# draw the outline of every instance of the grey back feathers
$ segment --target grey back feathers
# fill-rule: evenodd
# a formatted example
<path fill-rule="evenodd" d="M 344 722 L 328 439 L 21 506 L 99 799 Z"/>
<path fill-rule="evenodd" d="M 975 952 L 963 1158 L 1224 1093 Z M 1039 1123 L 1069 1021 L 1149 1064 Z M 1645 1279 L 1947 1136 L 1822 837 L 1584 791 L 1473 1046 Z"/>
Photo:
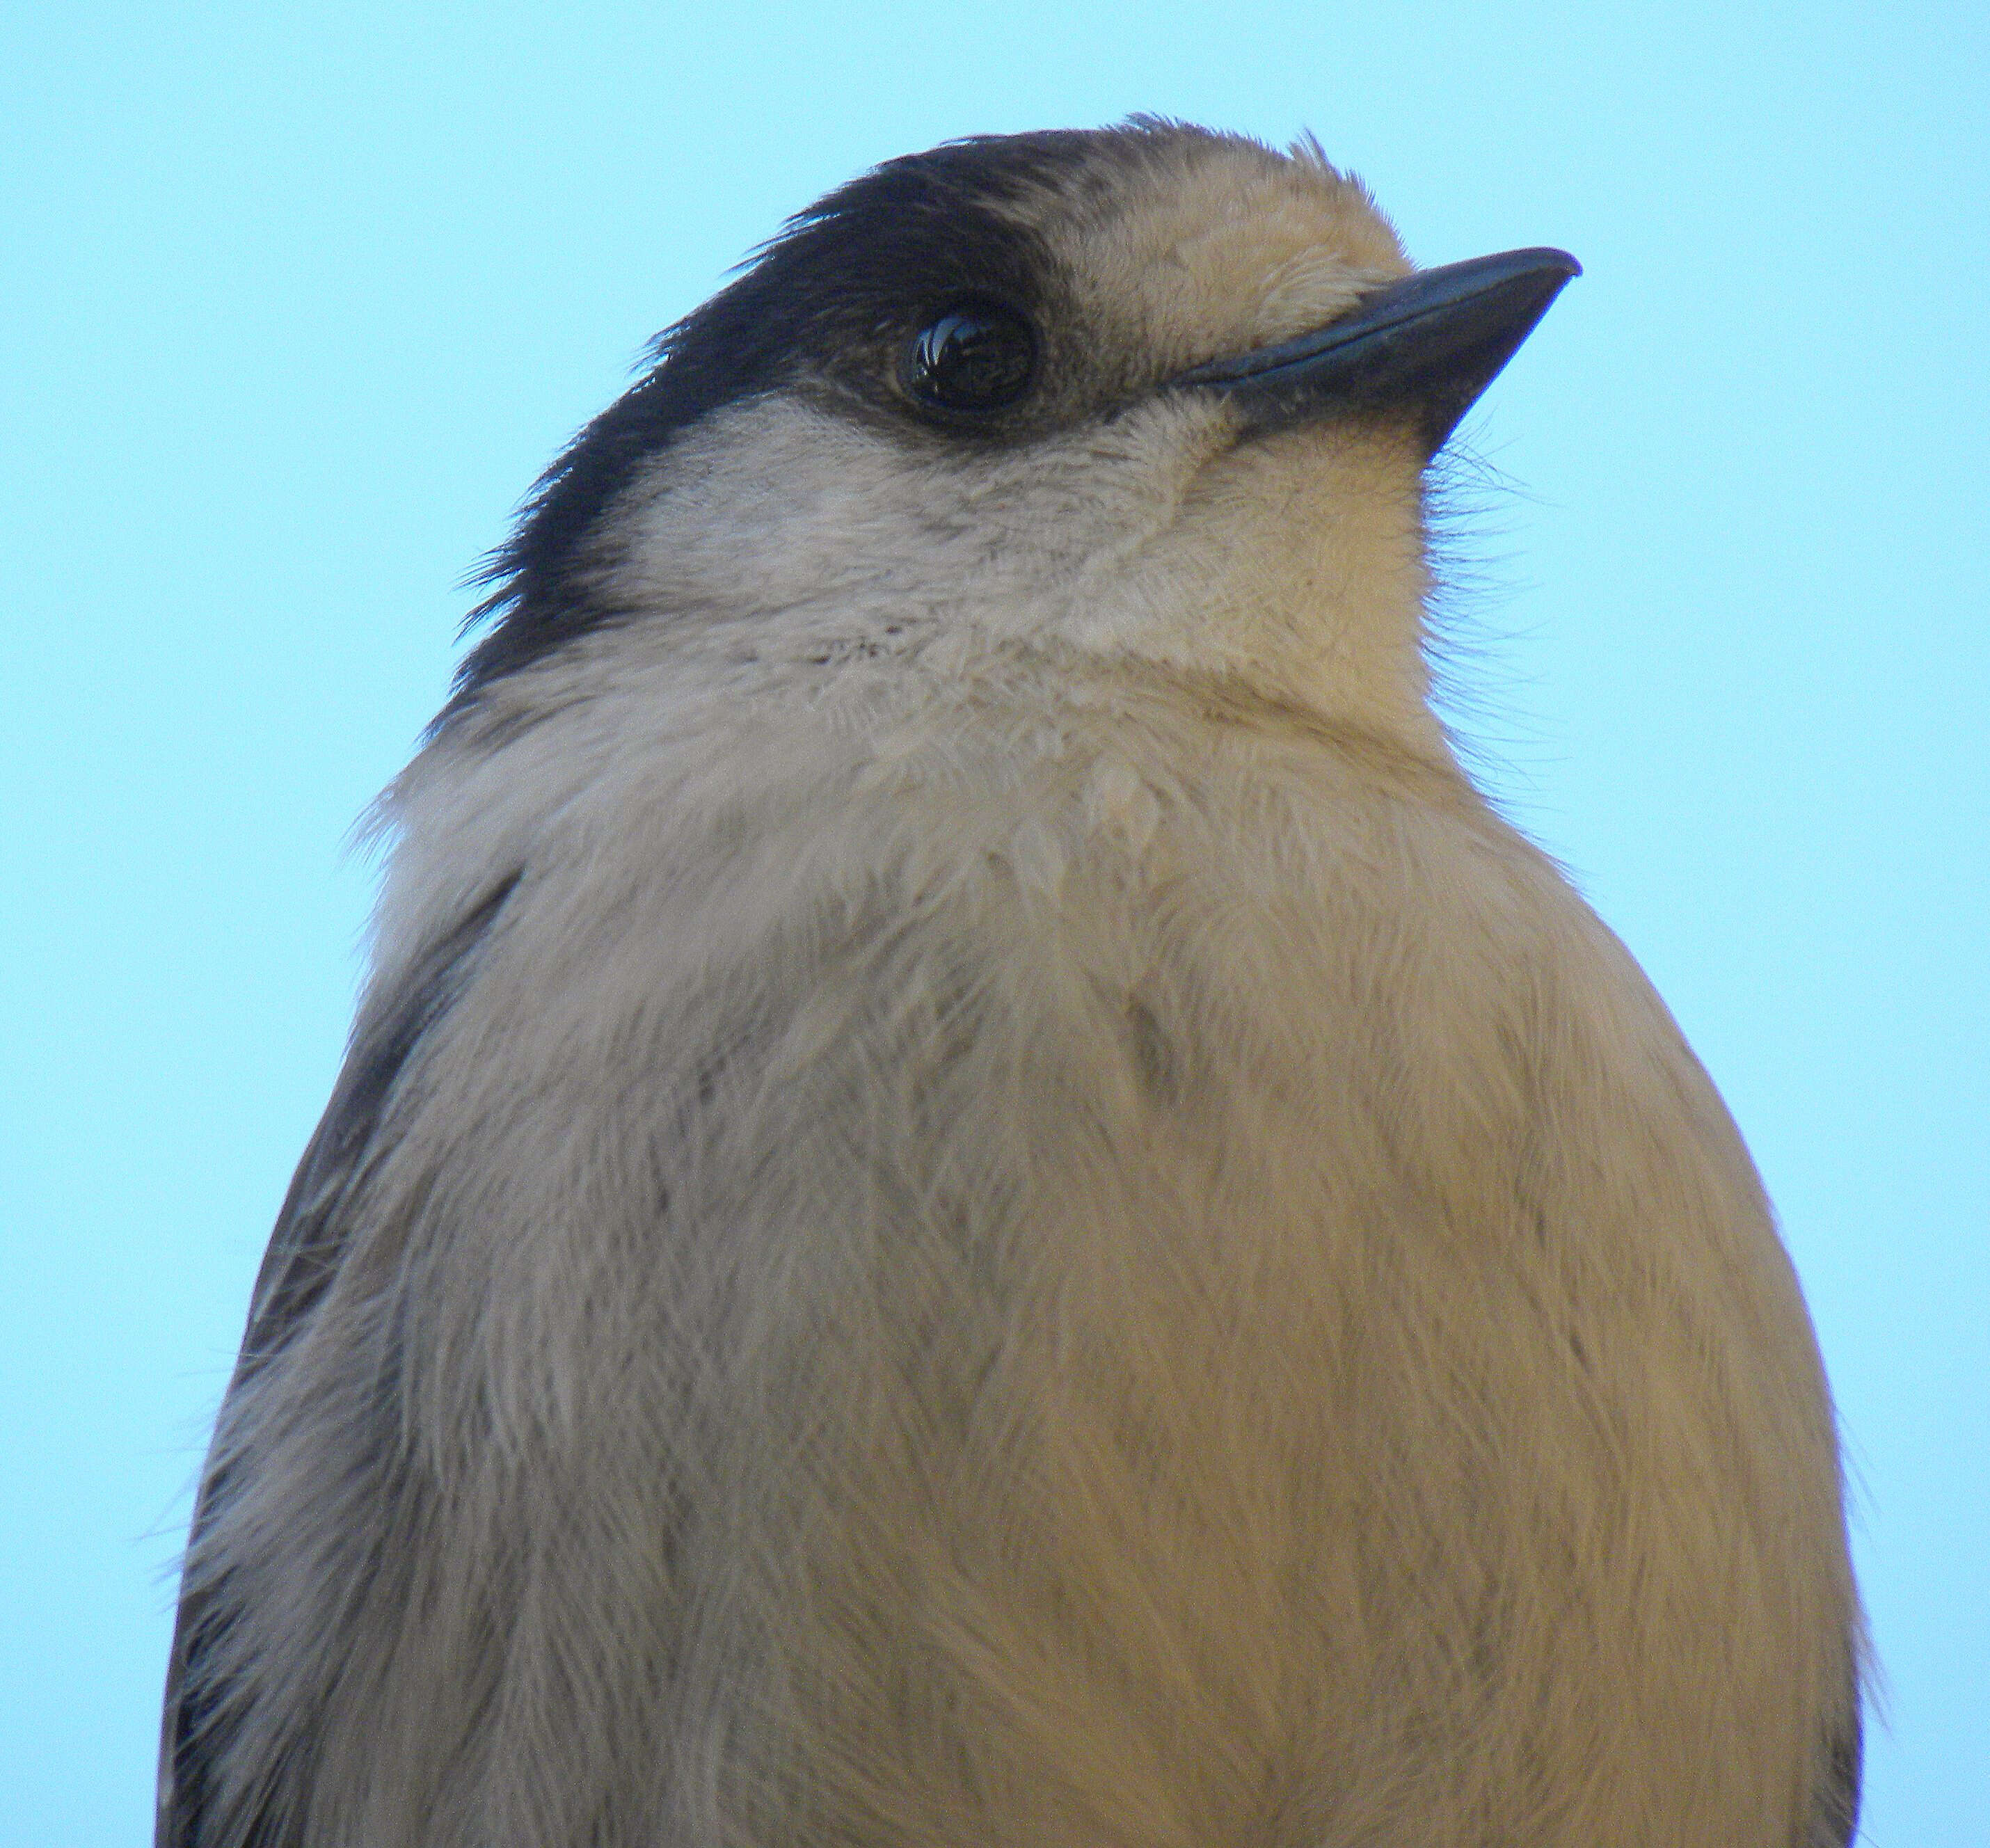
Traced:
<path fill-rule="evenodd" d="M 1408 263 L 1363 192 L 1317 155 L 1140 122 L 1115 131 L 965 143 L 881 168 L 799 219 L 743 278 L 663 338 L 654 369 L 542 482 L 450 707 L 383 807 L 396 842 L 348 1066 L 282 1211 L 205 1476 L 188 1551 L 161 1754 L 161 1848 L 871 1848 L 1533 1844 L 1843 1844 L 1856 1815 L 1859 1643 L 1831 1408 L 1802 1303 L 1748 1157 L 1716 1093 L 1633 962 L 1554 870 L 1470 788 L 1425 701 L 1421 386 L 1349 400 L 1336 378 L 1397 330 Z M 1532 324 L 1472 274 L 1442 312 L 1486 374 Z M 1251 378 L 1261 352 L 1297 413 L 1270 426 L 1200 379 Z"/>

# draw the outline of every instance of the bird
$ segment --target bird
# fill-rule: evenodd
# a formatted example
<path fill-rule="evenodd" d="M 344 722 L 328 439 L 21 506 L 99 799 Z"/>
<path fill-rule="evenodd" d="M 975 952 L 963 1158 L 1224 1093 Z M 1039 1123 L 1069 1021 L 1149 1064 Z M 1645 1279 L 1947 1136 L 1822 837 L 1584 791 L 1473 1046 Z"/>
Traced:
<path fill-rule="evenodd" d="M 714 297 L 661 336 L 638 382 L 577 436 L 527 498 L 447 704 L 377 812 L 389 854 L 348 1055 L 280 1212 L 195 1496 L 161 1728 L 159 1848 L 1841 1848 L 1856 1826 L 1864 1649 L 1834 1413 L 1812 1327 L 1757 1171 L 1720 1096 L 1639 967 L 1554 863 L 1479 793 L 1431 701 L 1431 464 L 1580 266 L 1547 246 L 1419 269 L 1364 186 L 1322 151 L 1138 117 L 1106 128 L 968 138 L 881 165 L 795 217 Z"/>

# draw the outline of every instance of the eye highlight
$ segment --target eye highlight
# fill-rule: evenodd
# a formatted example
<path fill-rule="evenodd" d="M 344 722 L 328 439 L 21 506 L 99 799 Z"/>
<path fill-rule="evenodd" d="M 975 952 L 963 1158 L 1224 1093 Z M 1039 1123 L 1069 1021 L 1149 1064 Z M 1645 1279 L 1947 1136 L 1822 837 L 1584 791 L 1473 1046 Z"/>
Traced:
<path fill-rule="evenodd" d="M 945 412 L 969 415 L 989 413 L 1011 406 L 1026 394 L 1036 374 L 1037 338 L 1029 321 L 1017 311 L 996 301 L 977 297 L 956 301 L 920 330 L 908 343 L 902 361 L 902 383 L 909 396 L 922 406 Z"/>

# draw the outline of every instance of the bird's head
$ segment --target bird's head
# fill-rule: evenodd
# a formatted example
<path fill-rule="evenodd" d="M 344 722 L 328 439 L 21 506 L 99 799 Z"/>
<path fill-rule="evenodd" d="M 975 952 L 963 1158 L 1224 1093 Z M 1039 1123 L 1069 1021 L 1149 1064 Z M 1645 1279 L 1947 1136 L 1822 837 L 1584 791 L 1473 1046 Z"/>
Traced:
<path fill-rule="evenodd" d="M 1421 477 L 1425 464 L 1577 267 L 1561 253 L 1540 250 L 1418 273 L 1365 191 L 1309 144 L 1286 156 L 1240 138 L 1146 121 L 1112 129 L 964 141 L 880 167 L 797 217 L 738 280 L 661 338 L 654 370 L 584 432 L 546 477 L 500 565 L 495 625 L 466 662 L 455 711 L 576 650 L 640 645 L 795 671 L 918 654 L 942 637 L 999 650 L 1051 644 L 1243 678 L 1258 692 L 1381 729 L 1433 740 L 1420 644 L 1425 583 Z"/>

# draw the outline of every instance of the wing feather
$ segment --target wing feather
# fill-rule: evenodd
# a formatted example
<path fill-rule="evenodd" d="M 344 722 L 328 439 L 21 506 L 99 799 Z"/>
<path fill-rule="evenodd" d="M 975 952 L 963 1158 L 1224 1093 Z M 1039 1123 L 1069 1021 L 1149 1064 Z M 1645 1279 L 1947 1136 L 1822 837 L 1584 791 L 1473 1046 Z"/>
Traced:
<path fill-rule="evenodd" d="M 333 1095 L 286 1193 L 254 1289 L 242 1350 L 227 1392 L 230 1399 L 297 1337 L 338 1272 L 351 1233 L 351 1206 L 378 1151 L 379 1132 L 396 1085 L 420 1044 L 464 992 L 477 952 L 519 882 L 516 872 L 498 883 L 426 949 L 389 991 L 362 1014 Z M 183 1588 L 168 1668 L 161 1746 L 156 1835 L 157 1848 L 209 1848 L 211 1775 L 214 1755 L 226 1744 L 222 1695 L 196 1672 L 203 1653 L 232 1619 L 220 1585 Z M 187 1551 L 192 1554 L 228 1493 L 228 1468 L 210 1456 L 195 1504 Z M 242 1848 L 276 1848 L 275 1824 L 254 1823 L 242 1840 Z"/>

